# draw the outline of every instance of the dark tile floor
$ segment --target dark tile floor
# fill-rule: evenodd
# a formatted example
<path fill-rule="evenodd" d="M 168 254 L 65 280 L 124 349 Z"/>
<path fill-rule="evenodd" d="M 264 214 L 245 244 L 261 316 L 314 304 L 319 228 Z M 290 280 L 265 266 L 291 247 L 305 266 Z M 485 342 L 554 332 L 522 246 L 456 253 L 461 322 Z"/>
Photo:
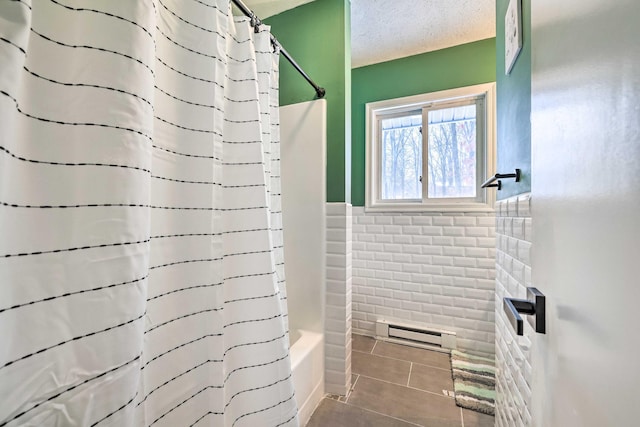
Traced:
<path fill-rule="evenodd" d="M 494 427 L 494 417 L 489 416 L 457 407 L 452 396 L 453 386 L 449 354 L 390 343 L 358 335 L 353 335 L 352 354 L 352 388 L 347 396 L 337 397 L 326 397 L 316 409 L 307 426 L 312 427 L 409 427 L 413 426 L 438 427 Z"/>

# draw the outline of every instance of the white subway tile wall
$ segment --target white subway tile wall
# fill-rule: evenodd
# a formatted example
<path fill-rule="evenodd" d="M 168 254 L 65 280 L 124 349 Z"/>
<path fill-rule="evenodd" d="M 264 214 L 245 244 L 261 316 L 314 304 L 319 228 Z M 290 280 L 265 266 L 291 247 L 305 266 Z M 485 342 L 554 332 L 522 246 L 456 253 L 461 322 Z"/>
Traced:
<path fill-rule="evenodd" d="M 496 364 L 497 368 L 496 383 L 497 398 L 496 403 L 496 427 L 516 427 L 532 425 L 530 410 L 532 373 L 530 354 L 531 341 L 535 332 L 528 322 L 524 322 L 524 337 L 518 337 L 504 314 L 502 303 L 504 297 L 526 298 L 526 288 L 531 286 L 531 266 L 530 261 L 531 241 L 531 232 L 530 193 L 497 202 L 496 207 L 497 224 L 496 233 L 497 244 L 496 261 L 497 274 L 496 281 Z"/>
<path fill-rule="evenodd" d="M 495 213 L 366 213 L 363 207 L 353 207 L 353 331 L 358 334 L 375 335 L 375 321 L 381 319 L 405 321 L 457 332 L 457 347 L 476 353 L 494 355 L 495 311 Z"/>
<path fill-rule="evenodd" d="M 325 389 L 327 393 L 339 395 L 346 395 L 351 386 L 351 341 L 352 319 L 352 210 L 351 204 L 343 203 L 327 203 L 326 244 L 326 303 L 325 326 Z"/>

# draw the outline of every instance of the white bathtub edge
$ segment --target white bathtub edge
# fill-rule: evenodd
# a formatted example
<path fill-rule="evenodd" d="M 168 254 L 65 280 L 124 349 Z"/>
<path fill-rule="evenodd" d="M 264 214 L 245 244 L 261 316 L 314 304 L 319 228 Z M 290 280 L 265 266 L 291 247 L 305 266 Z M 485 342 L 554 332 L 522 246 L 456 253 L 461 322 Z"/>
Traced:
<path fill-rule="evenodd" d="M 316 407 L 322 399 L 324 395 L 324 339 L 323 334 L 300 330 L 301 336 L 292 346 L 290 350 L 293 380 L 299 412 L 299 421 L 301 426 L 305 426 Z"/>
<path fill-rule="evenodd" d="M 298 414 L 299 418 L 300 426 L 306 426 L 311 416 L 323 398 L 325 393 L 324 392 L 324 376 L 323 374 L 321 381 L 316 384 L 315 388 L 311 394 L 303 404 L 298 408 Z"/>

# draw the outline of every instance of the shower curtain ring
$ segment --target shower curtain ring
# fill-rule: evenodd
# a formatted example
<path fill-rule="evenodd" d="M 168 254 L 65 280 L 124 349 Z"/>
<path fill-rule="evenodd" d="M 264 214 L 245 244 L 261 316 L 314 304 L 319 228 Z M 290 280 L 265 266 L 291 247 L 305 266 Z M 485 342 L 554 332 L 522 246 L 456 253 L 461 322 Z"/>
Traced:
<path fill-rule="evenodd" d="M 259 27 L 261 24 L 261 22 L 259 18 L 254 14 L 253 13 L 250 17 L 250 25 L 254 28 L 254 32 L 258 34 L 260 30 Z"/>

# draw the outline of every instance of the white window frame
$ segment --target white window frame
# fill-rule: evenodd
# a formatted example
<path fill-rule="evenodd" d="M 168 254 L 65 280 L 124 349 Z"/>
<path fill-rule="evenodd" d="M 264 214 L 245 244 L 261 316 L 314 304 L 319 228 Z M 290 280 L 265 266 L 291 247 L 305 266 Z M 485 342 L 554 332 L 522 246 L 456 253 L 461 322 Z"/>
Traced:
<path fill-rule="evenodd" d="M 370 103 L 366 103 L 366 181 L 365 210 L 372 212 L 490 212 L 494 210 L 495 196 L 495 189 L 481 189 L 480 184 L 489 176 L 495 175 L 496 127 L 495 101 L 496 97 L 495 82 L 477 85 Z M 420 110 L 425 114 L 425 107 L 435 103 L 437 107 L 447 108 L 447 104 L 483 95 L 486 122 L 477 128 L 481 133 L 484 126 L 485 138 L 485 147 L 479 147 L 476 154 L 480 160 L 484 162 L 484 167 L 478 170 L 478 175 L 482 174 L 486 176 L 477 176 L 477 196 L 476 200 L 442 198 L 426 199 L 427 180 L 423 178 L 423 200 L 380 200 L 380 155 L 381 145 L 379 139 L 380 130 L 378 128 L 380 119 L 391 117 L 396 114 Z M 423 132 L 423 164 L 426 164 L 427 151 L 425 148 L 426 132 Z M 423 169 L 423 176 L 427 175 Z"/>

